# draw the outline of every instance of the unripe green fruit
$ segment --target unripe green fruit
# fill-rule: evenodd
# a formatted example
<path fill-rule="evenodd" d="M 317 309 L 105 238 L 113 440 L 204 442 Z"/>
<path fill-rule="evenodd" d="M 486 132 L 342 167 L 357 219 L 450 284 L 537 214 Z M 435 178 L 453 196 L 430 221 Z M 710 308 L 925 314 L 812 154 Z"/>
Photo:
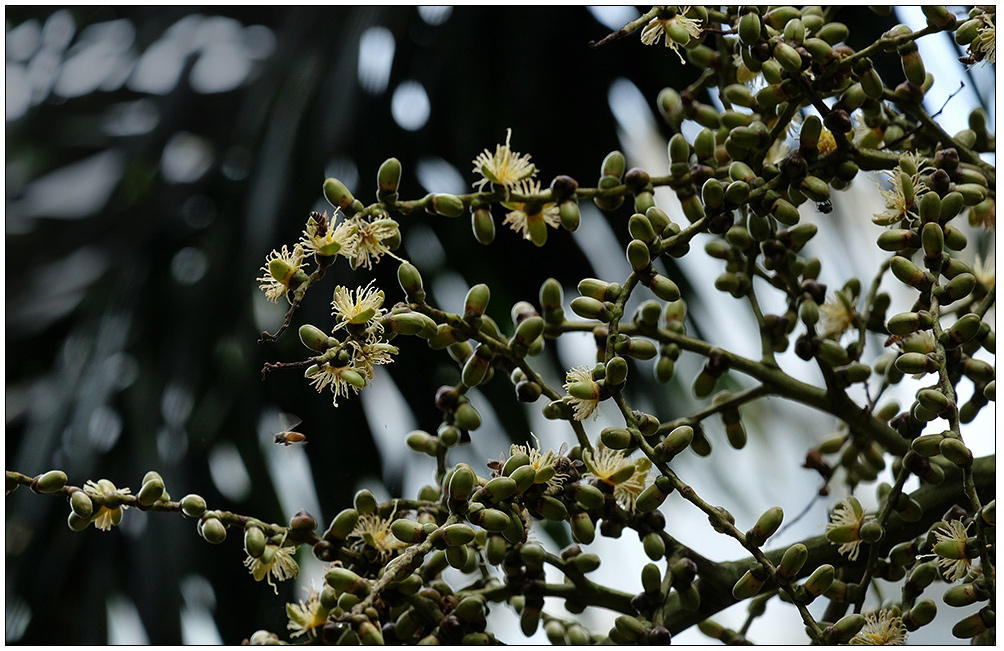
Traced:
<path fill-rule="evenodd" d="M 759 41 L 761 34 L 761 23 L 759 15 L 753 12 L 749 12 L 741 16 L 738 28 L 739 35 L 741 42 L 745 45 L 750 45 Z"/>

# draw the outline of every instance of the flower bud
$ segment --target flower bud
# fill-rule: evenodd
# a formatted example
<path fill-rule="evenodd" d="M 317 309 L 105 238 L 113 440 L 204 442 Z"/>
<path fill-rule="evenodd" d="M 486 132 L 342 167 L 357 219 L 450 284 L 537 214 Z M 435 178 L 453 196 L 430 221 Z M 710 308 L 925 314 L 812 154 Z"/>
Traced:
<path fill-rule="evenodd" d="M 684 451 L 691 443 L 694 439 L 695 431 L 690 425 L 684 425 L 675 428 L 664 439 L 663 444 L 668 452 L 674 456 Z"/>
<path fill-rule="evenodd" d="M 31 485 L 32 490 L 37 493 L 46 494 L 51 494 L 59 492 L 65 485 L 68 479 L 66 473 L 60 470 L 51 470 L 35 478 Z"/>
<path fill-rule="evenodd" d="M 758 547 L 762 546 L 770 536 L 774 534 L 781 525 L 783 518 L 783 510 L 779 507 L 775 506 L 770 508 L 762 514 L 752 529 L 746 532 L 747 541 Z"/>
<path fill-rule="evenodd" d="M 355 200 L 353 196 L 342 182 L 333 178 L 327 178 L 323 184 L 323 193 L 328 202 L 333 206 L 342 210 L 346 210 Z"/>
<path fill-rule="evenodd" d="M 476 478 L 474 471 L 468 465 L 460 465 L 456 469 L 449 482 L 449 497 L 453 500 L 466 500 L 471 496 Z"/>
<path fill-rule="evenodd" d="M 799 214 L 797 208 L 788 201 L 780 198 L 776 200 L 771 208 L 771 215 L 779 222 L 785 225 L 791 226 L 797 224 L 799 220 Z"/>
<path fill-rule="evenodd" d="M 837 22 L 829 22 L 816 32 L 817 37 L 825 41 L 831 45 L 836 45 L 846 40 L 849 33 L 847 25 Z"/>
<path fill-rule="evenodd" d="M 616 150 L 609 153 L 602 161 L 600 176 L 612 176 L 619 179 L 624 175 L 625 167 L 625 156 L 619 151 Z"/>
<path fill-rule="evenodd" d="M 261 557 L 265 550 L 267 541 L 264 532 L 258 527 L 253 525 L 249 525 L 245 528 L 244 543 L 244 550 L 250 557 L 255 558 Z"/>
<path fill-rule="evenodd" d="M 608 308 L 601 301 L 585 296 L 581 296 L 572 300 L 570 306 L 573 312 L 579 316 L 588 319 L 596 319 L 602 321 L 609 321 L 611 315 Z"/>
<path fill-rule="evenodd" d="M 398 281 L 402 289 L 406 294 L 409 301 L 419 303 L 424 302 L 426 294 L 425 294 L 421 275 L 415 266 L 408 262 L 404 262 L 399 265 L 397 272 Z"/>
<path fill-rule="evenodd" d="M 961 639 L 972 638 L 987 630 L 995 625 L 995 616 L 994 611 L 988 606 L 975 613 L 961 620 L 955 624 L 952 630 L 953 636 Z"/>
<path fill-rule="evenodd" d="M 757 594 L 763 586 L 763 581 L 757 578 L 748 570 L 734 586 L 732 592 L 734 598 L 738 600 L 743 600 L 751 597 Z"/>
<path fill-rule="evenodd" d="M 391 199 L 390 195 L 397 193 L 402 173 L 402 167 L 399 160 L 392 157 L 384 161 L 380 166 L 378 170 L 378 187 L 377 198 L 383 200 L 393 201 L 397 198 Z"/>
<path fill-rule="evenodd" d="M 207 506 L 205 500 L 201 496 L 194 494 L 190 494 L 183 497 L 180 503 L 183 514 L 189 517 L 200 517 L 205 513 Z"/>
<path fill-rule="evenodd" d="M 665 557 L 666 547 L 663 539 L 659 532 L 650 532 L 643 537 L 643 547 L 646 554 L 649 558 L 656 561 Z"/>
<path fill-rule="evenodd" d="M 830 628 L 830 636 L 827 641 L 833 640 L 831 643 L 842 644 L 846 643 L 865 626 L 866 620 L 864 616 L 858 613 L 845 615 Z"/>
<path fill-rule="evenodd" d="M 833 565 L 825 564 L 817 568 L 809 577 L 803 585 L 806 592 L 812 597 L 817 597 L 827 590 L 831 585 L 835 577 L 835 571 Z"/>
<path fill-rule="evenodd" d="M 442 216 L 453 218 L 461 216 L 465 210 L 463 202 L 459 197 L 449 194 L 433 194 L 431 202 L 434 211 L 438 214 Z"/>
<path fill-rule="evenodd" d="M 956 465 L 962 467 L 967 467 L 973 462 L 973 455 L 970 449 L 961 440 L 953 438 L 944 438 L 939 445 L 940 453 L 947 459 Z"/>
<path fill-rule="evenodd" d="M 761 23 L 759 15 L 752 11 L 742 15 L 739 22 L 738 29 L 740 39 L 743 45 L 751 45 L 759 41 L 761 36 Z"/>
<path fill-rule="evenodd" d="M 570 520 L 570 524 L 572 539 L 576 542 L 582 544 L 590 544 L 595 538 L 595 525 L 587 512 L 581 512 L 572 516 Z M 591 556 L 583 553 L 575 558 L 577 559 L 583 556 Z M 596 566 L 599 566 L 598 557 L 596 557 Z"/>
<path fill-rule="evenodd" d="M 143 483 L 137 497 L 137 502 L 142 506 L 150 506 L 159 500 L 164 495 L 165 489 L 163 481 L 158 478 Z"/>
<path fill-rule="evenodd" d="M 325 572 L 325 581 L 337 591 L 358 596 L 366 596 L 370 591 L 368 581 L 349 569 L 342 567 L 334 567 Z"/>
<path fill-rule="evenodd" d="M 890 262 L 890 267 L 896 277 L 905 284 L 923 290 L 931 286 L 930 280 L 927 275 L 907 258 L 900 256 L 894 256 Z"/>
<path fill-rule="evenodd" d="M 807 547 L 801 543 L 796 543 L 787 549 L 782 557 L 777 569 L 778 576 L 783 579 L 790 580 L 794 578 L 805 564 L 808 554 Z"/>
<path fill-rule="evenodd" d="M 72 512 L 81 518 L 89 520 L 93 512 L 93 502 L 84 490 L 77 490 L 70 494 L 69 500 Z"/>
<path fill-rule="evenodd" d="M 226 539 L 226 526 L 217 518 L 211 518 L 206 519 L 200 523 L 199 530 L 200 535 L 208 542 L 212 544 L 220 544 Z"/>
<path fill-rule="evenodd" d="M 346 540 L 355 528 L 359 518 L 359 512 L 353 508 L 349 508 L 343 510 L 334 518 L 323 536 L 326 540 L 335 541 L 342 541 Z"/>
<path fill-rule="evenodd" d="M 91 520 L 89 516 L 85 517 L 78 514 L 74 511 L 72 511 L 68 514 L 67 523 L 68 527 L 73 531 L 78 532 L 82 531 L 87 528 Z"/>

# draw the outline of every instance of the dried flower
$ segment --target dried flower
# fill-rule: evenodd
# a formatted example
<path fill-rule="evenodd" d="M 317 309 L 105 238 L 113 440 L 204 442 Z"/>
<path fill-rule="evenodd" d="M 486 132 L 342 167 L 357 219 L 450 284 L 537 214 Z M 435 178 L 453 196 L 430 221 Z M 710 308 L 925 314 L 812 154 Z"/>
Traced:
<path fill-rule="evenodd" d="M 890 610 L 883 609 L 879 611 L 865 614 L 866 623 L 862 629 L 850 639 L 849 644 L 854 645 L 903 645 L 906 639 L 907 631 L 901 617 L 897 616 Z"/>
<path fill-rule="evenodd" d="M 562 387 L 571 394 L 565 399 L 572 405 L 574 412 L 574 419 L 580 421 L 592 414 L 596 417 L 593 413 L 598 406 L 600 389 L 598 384 L 593 380 L 591 372 L 587 367 L 581 366 L 570 369 L 566 375 L 566 381 Z"/>
<path fill-rule="evenodd" d="M 280 297 L 287 296 L 287 301 L 291 282 L 303 266 L 304 252 L 300 244 L 295 244 L 291 254 L 284 244 L 281 251 L 273 250 L 266 259 L 266 264 L 260 269 L 265 273 L 256 279 L 261 282 L 260 289 L 264 291 L 267 299 L 276 303 Z"/>
<path fill-rule="evenodd" d="M 856 314 L 854 307 L 847 295 L 842 291 L 836 291 L 819 307 L 821 313 L 823 329 L 822 336 L 826 338 L 839 339 L 842 334 L 853 325 Z"/>
<path fill-rule="evenodd" d="M 837 147 L 835 138 L 832 132 L 826 128 L 822 128 L 817 144 L 817 149 L 820 156 L 824 156 L 835 151 Z"/>
<path fill-rule="evenodd" d="M 700 21 L 683 16 L 690 7 L 677 7 L 678 12 L 670 18 L 664 18 L 657 16 L 650 21 L 642 31 L 641 36 L 642 42 L 647 45 L 657 44 L 660 38 L 664 38 L 664 45 L 674 51 L 680 59 L 681 63 L 686 63 L 678 48 L 688 44 L 692 38 L 698 38 L 701 33 Z"/>
<path fill-rule="evenodd" d="M 857 499 L 849 495 L 837 504 L 830 516 L 830 520 L 826 527 L 825 538 L 833 544 L 839 544 L 838 553 L 847 555 L 852 562 L 857 559 L 862 541 L 860 537 L 860 529 L 866 520 L 864 511 Z"/>
<path fill-rule="evenodd" d="M 472 186 L 481 191 L 488 182 L 505 187 L 507 199 L 511 187 L 521 180 L 529 178 L 536 174 L 536 167 L 530 163 L 530 155 L 524 155 L 514 152 L 510 148 L 511 129 L 507 129 L 507 135 L 505 145 L 497 145 L 494 155 L 486 149 L 473 160 L 474 172 L 484 176 Z"/>
<path fill-rule="evenodd" d="M 312 588 L 308 590 L 307 601 L 300 600 L 297 604 L 286 603 L 286 612 L 289 619 L 287 628 L 292 631 L 291 637 L 298 637 L 324 625 L 327 618 L 328 610 L 321 605 L 319 593 Z"/>
<path fill-rule="evenodd" d="M 373 280 L 363 288 L 357 288 L 354 292 L 341 285 L 336 287 L 332 303 L 333 314 L 338 322 L 333 330 L 337 330 L 349 324 L 363 324 L 371 322 L 383 315 L 385 311 L 382 307 L 385 297 L 383 290 L 373 288 Z"/>
<path fill-rule="evenodd" d="M 636 499 L 646 487 L 647 475 L 652 463 L 645 457 L 632 462 L 622 450 L 614 450 L 607 448 L 601 443 L 596 450 L 584 450 L 583 460 L 588 470 L 584 475 L 588 478 L 593 478 L 612 487 L 614 496 L 618 503 L 626 510 L 633 512 Z"/>
<path fill-rule="evenodd" d="M 503 224 L 509 225 L 512 230 L 523 233 L 524 239 L 533 241 L 532 230 L 546 226 L 557 228 L 560 224 L 560 211 L 556 203 L 542 203 L 533 201 L 523 202 L 512 202 L 506 201 L 501 204 L 511 210 L 504 219 Z M 525 180 L 516 184 L 515 189 L 518 195 L 533 195 L 541 192 L 541 187 L 539 181 L 533 180 Z"/>
<path fill-rule="evenodd" d="M 337 226 L 333 226 L 340 212 L 336 209 L 329 222 L 325 214 L 313 212 L 308 219 L 301 242 L 304 250 L 323 256 L 332 256 L 339 254 L 347 258 L 354 257 L 356 244 L 358 237 L 357 226 L 349 221 L 343 221 Z"/>
<path fill-rule="evenodd" d="M 949 522 L 943 521 L 933 531 L 936 541 L 934 549 L 938 564 L 942 569 L 943 575 L 946 581 L 953 582 L 964 578 L 968 575 L 971 568 L 973 559 L 969 558 L 967 553 L 968 527 L 959 520 L 953 520 Z"/>
<path fill-rule="evenodd" d="M 126 505 L 111 507 L 102 505 L 96 513 L 92 515 L 91 520 L 97 529 L 107 531 L 121 522 L 123 511 L 130 508 Z M 106 479 L 102 479 L 97 482 L 88 479 L 84 487 L 85 493 L 91 496 L 106 498 L 131 494 L 130 488 L 117 489 L 113 483 Z"/>
<path fill-rule="evenodd" d="M 543 451 L 539 440 L 532 432 L 531 434 L 537 446 L 511 444 L 510 455 L 525 454 L 529 457 L 529 465 L 538 471 L 548 468 L 554 468 L 565 453 L 568 444 L 563 444 L 557 453 L 550 449 Z M 555 474 L 546 483 L 545 494 L 552 494 L 559 491 L 569 474 L 555 470 Z"/>
<path fill-rule="evenodd" d="M 262 555 L 258 558 L 249 557 L 243 562 L 257 582 L 267 578 L 267 583 L 273 587 L 275 594 L 278 594 L 277 586 L 272 580 L 284 581 L 290 578 L 296 578 L 299 568 L 293 556 L 296 551 L 295 547 L 285 547 L 273 544 L 269 544 Z"/>

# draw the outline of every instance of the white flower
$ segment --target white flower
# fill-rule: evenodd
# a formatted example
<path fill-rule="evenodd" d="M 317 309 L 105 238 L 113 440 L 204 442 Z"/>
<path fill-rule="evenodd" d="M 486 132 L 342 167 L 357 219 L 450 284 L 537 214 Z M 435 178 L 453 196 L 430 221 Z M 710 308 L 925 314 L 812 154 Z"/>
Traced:
<path fill-rule="evenodd" d="M 641 458 L 633 462 L 626 458 L 624 451 L 608 449 L 601 443 L 596 450 L 584 450 L 582 458 L 588 470 L 584 476 L 589 477 L 613 487 L 614 496 L 620 506 L 626 510 L 633 512 L 637 498 L 646 487 L 648 473 L 652 463 L 646 458 Z"/>
<path fill-rule="evenodd" d="M 853 325 L 856 314 L 854 308 L 846 294 L 842 291 L 836 291 L 819 307 L 822 317 L 823 337 L 837 339 Z"/>
<path fill-rule="evenodd" d="M 293 556 L 296 547 L 283 547 L 276 545 L 268 544 L 260 558 L 249 557 L 243 562 L 257 582 L 267 577 L 267 583 L 273 587 L 275 594 L 278 594 L 277 586 L 272 580 L 284 581 L 290 578 L 296 578 L 299 568 Z"/>
<path fill-rule="evenodd" d="M 858 500 L 852 496 L 849 496 L 836 505 L 827 524 L 825 538 L 833 544 L 839 544 L 838 553 L 847 555 L 850 561 L 856 560 L 859 554 L 862 541 L 860 537 L 860 529 L 866 520 L 865 513 Z"/>
<path fill-rule="evenodd" d="M 369 221 L 360 217 L 354 217 L 348 222 L 356 228 L 356 240 L 353 255 L 349 258 L 352 268 L 360 268 L 371 269 L 374 262 L 378 263 L 384 254 L 399 260 L 402 259 L 391 252 L 388 242 L 398 237 L 400 233 L 399 224 L 394 220 L 386 218 Z"/>
<path fill-rule="evenodd" d="M 473 160 L 474 172 L 484 176 L 472 186 L 482 191 L 486 184 L 491 183 L 504 186 L 507 198 L 509 189 L 519 181 L 532 177 L 536 172 L 535 166 L 530 163 L 530 155 L 524 155 L 514 152 L 510 148 L 511 129 L 507 129 L 507 135 L 505 145 L 497 145 L 494 155 L 486 149 Z"/>
<path fill-rule="evenodd" d="M 881 610 L 877 612 L 867 613 L 865 617 L 866 622 L 863 628 L 850 639 L 849 645 L 904 645 L 907 634 L 906 628 L 901 618 L 894 615 L 891 610 Z"/>
<path fill-rule="evenodd" d="M 933 532 L 936 539 L 934 556 L 942 569 L 945 580 L 951 583 L 964 578 L 968 575 L 972 565 L 972 559 L 968 557 L 966 549 L 968 537 L 968 528 L 959 520 L 953 520 L 949 522 L 941 522 Z"/>
<path fill-rule="evenodd" d="M 332 303 L 333 313 L 338 322 L 334 329 L 337 330 L 349 324 L 364 324 L 374 321 L 386 312 L 382 307 L 385 298 L 384 291 L 372 287 L 374 281 L 371 280 L 365 288 L 357 288 L 354 292 L 343 286 L 337 286 L 335 290 Z"/>
<path fill-rule="evenodd" d="M 507 208 L 511 210 L 504 219 L 503 224 L 509 226 L 514 231 L 522 233 L 524 239 L 537 242 L 533 234 L 536 229 L 545 229 L 545 225 L 556 229 L 560 224 L 560 210 L 556 203 L 541 203 L 533 201 L 520 202 L 516 201 L 501 202 Z M 524 180 L 515 185 L 515 193 L 526 196 L 541 193 L 541 187 L 539 182 L 535 180 Z"/>
<path fill-rule="evenodd" d="M 688 44 L 692 38 L 698 38 L 701 33 L 700 21 L 683 16 L 690 7 L 677 7 L 678 13 L 669 18 L 654 17 L 643 29 L 641 35 L 642 42 L 647 45 L 657 44 L 660 38 L 664 38 L 664 45 L 672 49 L 680 59 L 681 63 L 686 63 L 678 48 Z"/>
<path fill-rule="evenodd" d="M 126 504 L 115 507 L 101 506 L 97 512 L 91 516 L 91 520 L 97 529 L 107 531 L 121 522 L 123 511 L 129 508 Z M 102 479 L 97 482 L 88 479 L 84 487 L 84 492 L 91 496 L 108 498 L 109 497 L 130 495 L 130 488 L 117 489 L 113 483 L 106 479 Z"/>
<path fill-rule="evenodd" d="M 599 403 L 599 397 L 600 389 L 598 384 L 593 380 L 591 372 L 586 366 L 574 367 L 567 372 L 563 387 L 570 395 L 564 399 L 573 407 L 575 420 L 582 421 L 591 414 L 595 417 L 599 414 L 593 414 Z"/>
<path fill-rule="evenodd" d="M 286 627 L 292 631 L 291 637 L 298 637 L 324 625 L 327 619 L 328 609 L 324 608 L 320 602 L 319 593 L 312 588 L 308 590 L 307 601 L 302 600 L 295 604 L 291 603 L 286 603 L 286 610 L 289 621 Z"/>
<path fill-rule="evenodd" d="M 529 458 L 529 465 L 538 471 L 545 469 L 554 469 L 559 459 L 563 457 L 567 444 L 563 444 L 557 453 L 550 449 L 543 451 L 539 440 L 532 432 L 531 434 L 537 446 L 511 444 L 510 457 L 520 454 L 526 454 Z M 554 471 L 554 475 L 546 483 L 545 494 L 552 494 L 558 491 L 568 477 L 567 473 Z"/>
<path fill-rule="evenodd" d="M 301 242 L 303 249 L 324 256 L 333 256 L 339 254 L 347 258 L 354 257 L 356 244 L 358 237 L 358 227 L 350 221 L 343 221 L 336 226 L 334 225 L 339 213 L 337 209 L 329 221 L 325 214 L 315 212 L 310 214 Z"/>
<path fill-rule="evenodd" d="M 287 301 L 291 282 L 303 266 L 304 251 L 300 244 L 296 244 L 290 253 L 284 244 L 281 251 L 273 250 L 266 259 L 266 264 L 260 269 L 265 273 L 256 279 L 261 282 L 259 287 L 270 301 L 277 302 L 280 297 L 287 296 Z"/>

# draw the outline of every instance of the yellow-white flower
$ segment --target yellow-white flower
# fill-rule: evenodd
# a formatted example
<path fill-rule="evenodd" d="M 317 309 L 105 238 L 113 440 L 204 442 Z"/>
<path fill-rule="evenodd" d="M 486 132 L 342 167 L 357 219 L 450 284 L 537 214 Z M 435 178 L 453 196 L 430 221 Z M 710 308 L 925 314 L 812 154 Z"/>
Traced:
<path fill-rule="evenodd" d="M 530 161 L 530 155 L 525 155 L 514 152 L 510 149 L 511 129 L 507 129 L 507 135 L 505 145 L 496 145 L 496 150 L 493 155 L 487 148 L 473 160 L 474 172 L 484 176 L 472 186 L 480 191 L 489 183 L 504 186 L 507 197 L 510 188 L 518 182 L 536 175 L 536 168 Z"/>
<path fill-rule="evenodd" d="M 558 491 L 568 477 L 567 473 L 557 471 L 555 467 L 559 459 L 563 457 L 567 444 L 563 444 L 557 453 L 550 449 L 543 451 L 539 440 L 532 432 L 531 435 L 536 443 L 536 448 L 528 444 L 522 445 L 512 444 L 510 450 L 510 457 L 519 454 L 526 454 L 529 458 L 529 465 L 537 471 L 551 469 L 554 473 L 546 482 L 545 494 L 552 494 Z"/>
<path fill-rule="evenodd" d="M 290 284 L 296 275 L 303 268 L 304 251 L 300 244 L 296 244 L 290 253 L 284 244 L 280 252 L 273 250 L 266 259 L 266 264 L 260 269 L 265 273 L 256 279 L 261 282 L 259 288 L 264 291 L 267 299 L 276 303 L 280 297 L 286 296 L 289 301 L 288 293 L 290 289 Z"/>
<path fill-rule="evenodd" d="M 860 537 L 860 529 L 866 520 L 865 512 L 856 498 L 849 496 L 838 503 L 831 514 L 826 529 L 825 537 L 832 544 L 839 544 L 838 553 L 847 555 L 851 561 L 856 560 L 859 554 L 862 541 Z"/>
<path fill-rule="evenodd" d="M 850 639 L 849 645 L 904 645 L 907 634 L 906 628 L 901 618 L 897 616 L 890 610 L 882 610 L 865 614 L 866 623 L 862 629 Z"/>
<path fill-rule="evenodd" d="M 376 514 L 360 515 L 355 527 L 348 537 L 353 538 L 359 538 L 368 546 L 374 548 L 382 556 L 388 556 L 407 545 L 403 542 L 397 539 L 390 530 L 390 526 L 393 520 L 393 514 L 387 518 L 383 518 Z"/>
<path fill-rule="evenodd" d="M 402 259 L 391 252 L 387 242 L 399 236 L 400 232 L 398 223 L 392 219 L 386 218 L 369 221 L 360 217 L 354 217 L 348 222 L 356 228 L 356 240 L 353 254 L 349 259 L 353 268 L 360 268 L 371 269 L 373 263 L 378 263 L 385 254 L 400 260 Z"/>
<path fill-rule="evenodd" d="M 392 355 L 398 353 L 398 347 L 374 339 L 362 344 L 354 341 L 350 342 L 353 347 L 352 364 L 355 370 L 367 379 L 374 378 L 374 366 L 388 364 L 393 361 Z"/>
<path fill-rule="evenodd" d="M 646 487 L 648 473 L 652 463 L 645 457 L 631 462 L 622 450 L 614 450 L 607 448 L 601 443 L 596 450 L 584 450 L 582 457 L 588 470 L 584 476 L 612 486 L 614 496 L 620 506 L 626 510 L 633 512 L 637 498 Z"/>
<path fill-rule="evenodd" d="M 991 64 L 995 64 L 995 27 L 992 14 L 983 13 L 979 17 L 985 25 L 978 30 L 978 34 L 971 47 L 973 54 L 983 61 L 983 65 Z"/>
<path fill-rule="evenodd" d="M 649 45 L 657 44 L 660 38 L 664 38 L 664 45 L 674 51 L 680 59 L 681 63 L 686 63 L 679 51 L 680 46 L 685 47 L 692 38 L 698 38 L 701 33 L 700 21 L 683 16 L 690 7 L 677 7 L 678 13 L 668 18 L 656 17 L 651 20 L 641 32 L 641 39 L 644 44 Z"/>
<path fill-rule="evenodd" d="M 977 257 L 973 265 L 973 275 L 975 276 L 977 283 L 984 287 L 988 291 L 993 291 L 995 284 L 995 253 L 992 251 L 984 258 Z"/>
<path fill-rule="evenodd" d="M 594 413 L 599 403 L 600 387 L 593 379 L 591 372 L 586 366 L 571 368 L 566 375 L 566 381 L 562 386 L 570 394 L 564 399 L 572 406 L 574 419 L 581 421 L 593 414 L 595 419 L 598 414 Z"/>
<path fill-rule="evenodd" d="M 333 330 L 337 330 L 349 324 L 365 324 L 373 321 L 383 315 L 385 311 L 382 307 L 385 297 L 384 292 L 378 288 L 374 288 L 372 279 L 364 288 L 358 288 L 354 291 L 340 285 L 335 288 L 332 304 L 333 314 L 338 322 Z"/>
<path fill-rule="evenodd" d="M 333 256 L 339 254 L 347 258 L 352 258 L 355 254 L 355 248 L 358 237 L 358 230 L 355 224 L 344 220 L 336 226 L 335 225 L 339 213 L 337 209 L 330 220 L 322 213 L 311 213 L 308 219 L 301 242 L 303 249 L 322 256 Z"/>
<path fill-rule="evenodd" d="M 831 295 L 819 308 L 822 317 L 823 337 L 837 339 L 854 324 L 855 309 L 847 295 L 842 291 L 837 291 Z"/>
<path fill-rule="evenodd" d="M 333 393 L 333 406 L 338 407 L 337 400 L 339 396 L 348 397 L 350 388 L 356 394 L 367 385 L 367 379 L 365 375 L 351 365 L 339 366 L 332 366 L 329 362 L 318 365 L 311 365 L 305 372 L 305 376 L 309 379 L 312 386 L 320 393 L 327 387 L 330 387 Z"/>
<path fill-rule="evenodd" d="M 513 230 L 522 234 L 524 239 L 532 241 L 540 240 L 539 233 L 536 239 L 533 235 L 535 230 L 546 230 L 546 225 L 556 229 L 560 224 L 560 212 L 556 203 L 542 203 L 534 201 L 506 201 L 501 204 L 510 210 L 503 222 Z M 538 194 L 542 191 L 539 181 L 533 180 L 524 180 L 516 184 L 514 189 L 517 194 L 526 196 Z"/>
<path fill-rule="evenodd" d="M 949 522 L 942 521 L 933 531 L 936 541 L 934 549 L 938 564 L 942 569 L 944 578 L 950 583 L 964 578 L 968 575 L 971 568 L 973 559 L 969 558 L 967 551 L 968 529 L 960 520 L 953 520 Z"/>
<path fill-rule="evenodd" d="M 289 619 L 287 628 L 292 631 L 291 637 L 297 637 L 305 634 L 324 625 L 327 619 L 328 609 L 324 608 L 320 601 L 319 593 L 312 588 L 308 590 L 307 601 L 300 600 L 297 604 L 286 603 L 286 612 Z"/>
<path fill-rule="evenodd" d="M 129 508 L 126 504 L 115 507 L 101 506 L 96 513 L 92 514 L 91 520 L 97 529 L 107 531 L 121 522 L 123 511 Z M 106 479 L 102 479 L 97 482 L 88 479 L 84 487 L 84 492 L 90 496 L 107 498 L 115 496 L 122 496 L 131 494 L 130 488 L 117 489 L 113 483 Z"/>
<path fill-rule="evenodd" d="M 916 168 L 917 172 L 910 174 L 905 174 L 909 181 L 910 188 L 903 187 L 906 182 L 902 165 L 898 165 L 890 171 L 886 173 L 889 177 L 891 187 L 887 189 L 880 186 L 879 191 L 886 204 L 886 211 L 874 215 L 873 222 L 879 225 L 890 225 L 895 224 L 905 219 L 919 218 L 917 208 L 921 196 L 930 190 L 923 179 L 923 175 L 932 170 L 929 166 L 925 166 L 922 157 L 914 152 L 910 152 L 901 155 L 911 160 L 911 167 Z"/>
<path fill-rule="evenodd" d="M 278 594 L 277 587 L 273 580 L 284 581 L 290 578 L 296 578 L 299 568 L 293 556 L 296 547 L 285 547 L 273 544 L 269 544 L 262 555 L 258 558 L 248 557 L 244 562 L 256 581 L 267 579 L 268 584 L 273 587 L 275 594 Z"/>

